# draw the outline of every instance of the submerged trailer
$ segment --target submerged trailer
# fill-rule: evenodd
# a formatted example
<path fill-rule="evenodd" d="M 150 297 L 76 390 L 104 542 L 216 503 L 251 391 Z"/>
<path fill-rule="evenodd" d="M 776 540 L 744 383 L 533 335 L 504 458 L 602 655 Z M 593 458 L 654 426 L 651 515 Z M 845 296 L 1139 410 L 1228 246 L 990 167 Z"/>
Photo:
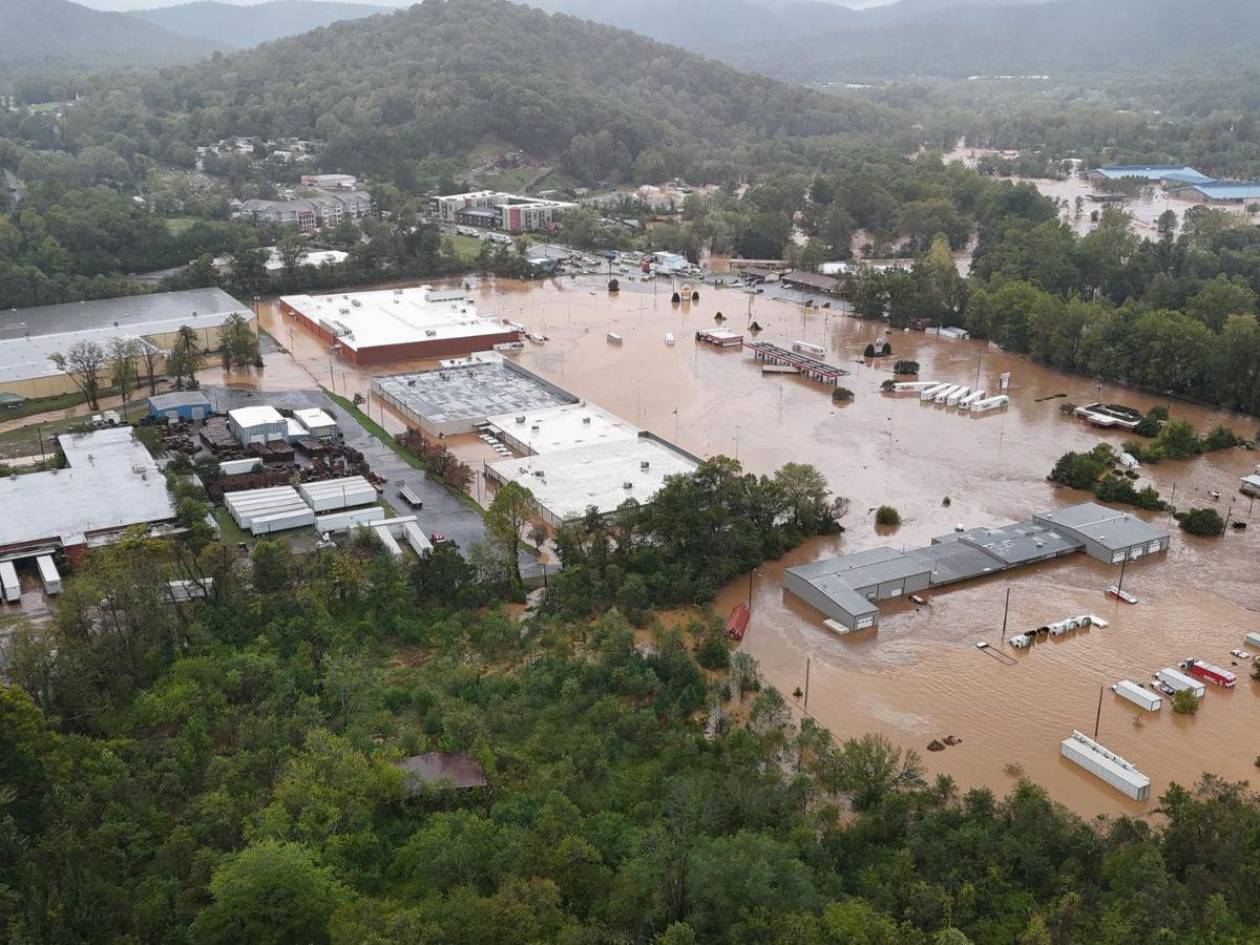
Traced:
<path fill-rule="evenodd" d="M 0 598 L 7 602 L 14 603 L 19 602 L 21 598 L 21 590 L 15 567 L 11 561 L 0 562 Z"/>
<path fill-rule="evenodd" d="M 960 400 L 958 404 L 959 408 L 967 409 L 974 403 L 987 398 L 987 392 L 981 389 L 975 390 Z"/>
<path fill-rule="evenodd" d="M 1132 799 L 1138 801 L 1149 800 L 1151 780 L 1132 764 L 1082 733 L 1074 730 L 1071 736 L 1061 741 L 1061 756 L 1089 772 Z"/>
<path fill-rule="evenodd" d="M 971 389 L 967 387 L 962 387 L 947 396 L 944 402 L 948 406 L 957 406 L 963 398 L 970 395 Z"/>
<path fill-rule="evenodd" d="M 935 404 L 943 404 L 947 403 L 948 398 L 965 389 L 960 385 L 951 385 L 941 391 L 937 392 L 936 396 L 932 399 Z"/>
<path fill-rule="evenodd" d="M 1236 674 L 1217 665 L 1193 658 L 1187 658 L 1181 665 L 1190 675 L 1224 688 L 1234 688 L 1236 684 Z"/>
<path fill-rule="evenodd" d="M 1149 690 L 1129 680 L 1125 679 L 1118 682 L 1110 687 L 1114 693 L 1148 711 L 1156 712 L 1162 708 L 1162 697 L 1157 693 Z"/>
<path fill-rule="evenodd" d="M 1010 399 L 1007 395 L 999 395 L 994 397 L 988 398 L 972 403 L 969 408 L 971 413 L 983 413 L 1003 408 L 1009 405 Z"/>
<path fill-rule="evenodd" d="M 1166 667 L 1155 674 L 1156 679 L 1175 692 L 1190 691 L 1198 698 L 1203 698 L 1206 694 L 1206 687 L 1200 682 L 1171 667 Z"/>
<path fill-rule="evenodd" d="M 920 396 L 922 401 L 928 402 L 934 400 L 937 394 L 953 385 L 946 383 L 937 383 L 921 391 Z"/>
<path fill-rule="evenodd" d="M 930 381 L 914 381 L 910 382 L 894 382 L 887 389 L 888 392 L 895 394 L 907 394 L 911 393 L 920 394 L 929 389 L 938 385 L 938 382 Z"/>
<path fill-rule="evenodd" d="M 1250 632 L 1246 634 L 1244 644 L 1260 650 L 1260 633 Z"/>
<path fill-rule="evenodd" d="M 55 595 L 62 592 L 62 584 L 61 579 L 51 555 L 42 555 L 37 557 L 37 565 L 45 591 L 49 595 Z"/>

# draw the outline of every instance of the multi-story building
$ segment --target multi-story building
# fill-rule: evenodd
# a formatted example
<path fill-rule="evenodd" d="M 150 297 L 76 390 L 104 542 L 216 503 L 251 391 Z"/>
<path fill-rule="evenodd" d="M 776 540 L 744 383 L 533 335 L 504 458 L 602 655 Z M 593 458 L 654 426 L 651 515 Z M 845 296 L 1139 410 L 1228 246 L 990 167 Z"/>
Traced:
<path fill-rule="evenodd" d="M 514 232 L 523 232 L 549 229 L 556 223 L 560 214 L 578 205 L 568 202 L 485 190 L 461 194 L 433 197 L 432 210 L 441 222 Z"/>
<path fill-rule="evenodd" d="M 372 213 L 372 198 L 368 192 L 354 190 L 339 192 L 312 190 L 308 195 L 282 201 L 248 199 L 234 209 L 234 217 L 294 227 L 304 234 L 335 226 L 347 219 L 358 222 Z"/>

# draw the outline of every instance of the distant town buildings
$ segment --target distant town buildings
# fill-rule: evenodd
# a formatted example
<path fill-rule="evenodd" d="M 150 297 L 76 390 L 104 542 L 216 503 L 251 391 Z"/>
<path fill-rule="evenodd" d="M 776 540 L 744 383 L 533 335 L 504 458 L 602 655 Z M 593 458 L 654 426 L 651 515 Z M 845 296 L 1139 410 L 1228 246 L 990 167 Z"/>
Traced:
<path fill-rule="evenodd" d="M 433 197 L 431 209 L 441 222 L 516 233 L 549 229 L 557 222 L 560 214 L 577 206 L 573 203 L 552 199 L 485 190 L 459 194 Z"/>
<path fill-rule="evenodd" d="M 334 227 L 346 220 L 359 222 L 371 214 L 373 207 L 371 195 L 367 191 L 357 190 L 330 191 L 314 189 L 305 194 L 288 200 L 267 200 L 253 199 L 242 202 L 235 201 L 232 208 L 234 217 L 295 228 L 301 233 L 312 233 L 322 229 Z"/>

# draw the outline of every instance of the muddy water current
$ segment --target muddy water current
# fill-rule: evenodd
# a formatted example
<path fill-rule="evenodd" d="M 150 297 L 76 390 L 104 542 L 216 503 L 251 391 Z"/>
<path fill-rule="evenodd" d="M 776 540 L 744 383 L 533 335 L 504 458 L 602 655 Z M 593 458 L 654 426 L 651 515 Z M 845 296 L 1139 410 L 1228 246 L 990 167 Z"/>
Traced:
<path fill-rule="evenodd" d="M 1171 551 L 1129 566 L 1124 585 L 1142 600 L 1132 607 L 1103 595 L 1117 571 L 1079 555 L 934 592 L 925 606 L 886 601 L 879 630 L 840 638 L 821 627 L 823 616 L 782 591 L 784 566 L 883 545 L 912 547 L 962 526 L 1007 523 L 1087 498 L 1046 482 L 1057 456 L 1105 440 L 1118 448 L 1126 434 L 1096 430 L 1059 412 L 1061 403 L 1103 400 L 1146 409 L 1165 400 L 1051 371 L 976 341 L 952 341 L 918 333 L 892 333 L 893 358 L 863 363 L 861 351 L 884 332 L 877 324 L 733 290 L 702 287 L 698 304 L 672 305 L 668 283 L 627 283 L 612 297 L 597 278 L 542 282 L 475 281 L 471 289 L 482 310 L 520 322 L 550 339 L 515 356 L 529 369 L 698 455 L 736 455 L 748 470 L 767 474 L 787 461 L 811 462 L 824 472 L 834 493 L 850 499 L 844 535 L 811 543 L 752 575 L 753 617 L 743 646 L 759 660 L 765 677 L 788 695 L 809 681 L 807 711 L 842 738 L 875 730 L 922 754 L 928 774 L 949 773 L 963 788 L 984 784 L 1003 794 L 1020 772 L 1046 786 L 1054 798 L 1085 815 L 1150 812 L 1156 804 L 1131 801 L 1058 757 L 1059 742 L 1075 728 L 1093 733 L 1101 688 L 1123 678 L 1146 682 L 1157 669 L 1193 656 L 1229 667 L 1247 631 L 1260 631 L 1260 513 L 1237 490 L 1239 477 L 1252 471 L 1260 455 L 1237 450 L 1144 468 L 1141 475 L 1180 507 L 1210 505 L 1251 527 L 1211 541 L 1185 537 L 1166 516 L 1145 516 L 1173 532 Z M 1174 780 L 1190 785 L 1206 770 L 1234 780 L 1256 778 L 1260 745 L 1260 687 L 1241 663 L 1237 690 L 1210 689 L 1196 717 L 1146 712 L 1105 691 L 1098 739 L 1151 776 L 1154 799 Z M 719 310 L 727 327 L 742 331 L 751 316 L 764 328 L 758 339 L 787 346 L 797 339 L 827 348 L 826 360 L 851 372 L 844 382 L 857 396 L 849 405 L 833 406 L 830 388 L 793 376 L 763 373 L 751 354 L 699 344 L 695 330 L 715 327 Z M 996 390 L 1001 372 L 1012 372 L 1010 409 L 980 417 L 878 392 L 896 357 L 920 361 L 922 378 Z M 328 384 L 331 372 L 341 392 L 367 391 L 367 378 L 345 363 L 330 364 L 322 343 L 265 312 L 263 322 L 296 359 L 268 359 L 268 386 Z M 1112 623 L 1018 652 L 1000 643 L 1008 587 L 1008 633 L 1091 612 Z M 1257 420 L 1173 402 L 1171 412 L 1204 430 L 1221 420 L 1248 437 L 1256 434 Z M 904 523 L 894 532 L 876 531 L 873 510 L 882 503 L 897 507 Z M 747 597 L 746 577 L 725 590 L 717 603 L 723 612 Z M 455 447 L 473 462 L 484 458 L 477 441 L 462 437 Z M 941 752 L 925 752 L 926 743 L 951 734 L 962 742 Z M 1009 666 L 974 646 L 983 639 L 1015 659 Z M 388 429 L 402 429 L 399 419 L 373 405 Z M 416 362 L 375 369 L 376 374 L 417 367 Z M 623 344 L 609 344 L 607 331 L 622 335 Z"/>

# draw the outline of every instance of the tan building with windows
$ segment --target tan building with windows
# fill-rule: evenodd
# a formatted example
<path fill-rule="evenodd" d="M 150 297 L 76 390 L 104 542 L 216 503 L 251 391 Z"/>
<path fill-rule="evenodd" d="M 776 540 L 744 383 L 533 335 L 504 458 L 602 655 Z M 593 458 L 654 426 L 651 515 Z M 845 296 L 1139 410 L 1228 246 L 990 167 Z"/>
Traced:
<path fill-rule="evenodd" d="M 255 317 L 248 307 L 220 289 L 210 288 L 0 311 L 0 392 L 31 399 L 55 396 L 77 391 L 74 381 L 49 359 L 56 353 L 64 354 L 78 342 L 94 342 L 107 352 L 114 339 L 134 338 L 153 351 L 155 372 L 165 371 L 165 354 L 170 350 L 181 327 L 189 326 L 197 333 L 203 352 L 219 349 L 222 327 L 230 315 L 239 314 L 253 325 Z M 104 367 L 100 379 L 102 387 L 109 387 L 109 366 Z M 148 376 L 143 358 L 138 365 L 140 374 Z"/>

